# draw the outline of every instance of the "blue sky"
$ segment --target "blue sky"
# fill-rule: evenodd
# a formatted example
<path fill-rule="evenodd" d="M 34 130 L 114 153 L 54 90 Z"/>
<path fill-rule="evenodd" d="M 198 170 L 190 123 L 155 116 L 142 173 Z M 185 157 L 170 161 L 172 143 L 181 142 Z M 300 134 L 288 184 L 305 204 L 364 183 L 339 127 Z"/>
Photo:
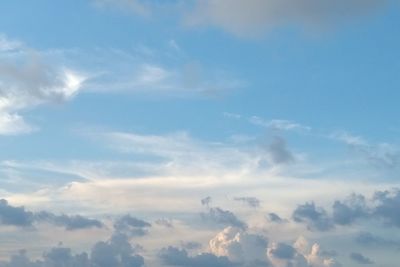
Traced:
<path fill-rule="evenodd" d="M 16 0 L 0 2 L 0 232 L 0 267 L 67 266 L 81 267 L 122 266 L 212 266 L 269 266 L 278 267 L 397 266 L 396 251 L 400 245 L 400 186 L 398 182 L 400 170 L 399 71 L 399 5 L 396 1 L 360 0 L 230 0 L 157 1 L 153 0 L 78 0 L 58 2 L 43 0 L 29 2 Z"/>

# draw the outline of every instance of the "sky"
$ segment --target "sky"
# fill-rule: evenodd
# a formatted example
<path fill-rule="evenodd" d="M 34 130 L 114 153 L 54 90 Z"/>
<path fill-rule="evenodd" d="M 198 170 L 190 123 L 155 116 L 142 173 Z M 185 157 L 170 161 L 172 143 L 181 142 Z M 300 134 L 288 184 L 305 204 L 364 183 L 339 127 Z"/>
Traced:
<path fill-rule="evenodd" d="M 3 0 L 0 6 L 0 267 L 342 267 L 365 266 L 397 267 L 400 244 L 400 89 L 400 34 L 400 4 L 393 0 L 106 0 L 35 1 Z"/>

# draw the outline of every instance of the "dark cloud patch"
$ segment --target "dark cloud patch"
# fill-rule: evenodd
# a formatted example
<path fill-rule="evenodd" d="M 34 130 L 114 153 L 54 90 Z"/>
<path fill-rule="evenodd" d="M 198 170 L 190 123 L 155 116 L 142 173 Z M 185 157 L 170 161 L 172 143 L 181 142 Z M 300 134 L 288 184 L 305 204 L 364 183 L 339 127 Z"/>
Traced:
<path fill-rule="evenodd" d="M 150 228 L 151 224 L 147 222 L 133 217 L 129 215 L 125 215 L 119 219 L 114 223 L 114 229 L 118 232 L 124 233 L 129 235 L 132 236 L 142 236 L 147 234 L 148 232 L 148 228 Z"/>
<path fill-rule="evenodd" d="M 286 141 L 281 137 L 276 136 L 269 145 L 268 148 L 268 153 L 273 164 L 285 164 L 294 162 L 294 157 L 287 147 Z"/>
<path fill-rule="evenodd" d="M 368 211 L 366 206 L 365 197 L 361 195 L 352 194 L 348 199 L 343 202 L 339 201 L 335 201 L 333 205 L 333 219 L 336 224 L 343 225 L 348 225 L 354 222 L 356 219 L 368 216 Z"/>
<path fill-rule="evenodd" d="M 386 224 L 397 227 L 400 227 L 400 189 L 397 188 L 390 191 L 379 191 L 374 194 L 374 200 L 378 203 L 374 211 L 373 210 L 373 215 L 382 219 L 383 219 Z"/>
<path fill-rule="evenodd" d="M 274 248 L 270 249 L 270 253 L 276 258 L 288 260 L 293 260 L 296 254 L 296 251 L 292 246 L 282 243 L 278 243 Z"/>
<path fill-rule="evenodd" d="M 360 232 L 355 238 L 355 242 L 359 244 L 364 246 L 375 247 L 387 247 L 400 248 L 400 240 L 398 241 L 386 239 L 368 232 Z"/>
<path fill-rule="evenodd" d="M 163 263 L 169 266 L 194 267 L 228 267 L 239 266 L 232 262 L 226 257 L 218 257 L 213 254 L 209 253 L 203 253 L 190 258 L 186 250 L 182 250 L 174 247 L 168 247 L 160 250 L 159 256 Z"/>
<path fill-rule="evenodd" d="M 227 226 L 232 226 L 237 227 L 241 229 L 246 229 L 247 225 L 236 217 L 236 215 L 230 211 L 221 209 L 222 208 L 216 207 L 214 208 L 210 208 L 207 213 L 201 213 L 201 217 L 206 221 L 212 222 L 220 225 Z"/>
<path fill-rule="evenodd" d="M 235 197 L 234 200 L 237 201 L 241 202 L 249 206 L 254 208 L 258 208 L 260 205 L 260 200 L 254 197 Z"/>
<path fill-rule="evenodd" d="M 268 213 L 267 218 L 270 222 L 279 223 L 284 223 L 288 221 L 284 219 L 283 219 L 278 215 L 275 213 Z"/>
<path fill-rule="evenodd" d="M 34 221 L 34 217 L 32 212 L 26 211 L 24 207 L 14 207 L 10 205 L 9 204 L 6 199 L 1 199 L 0 202 L 0 223 L 4 225 L 10 225 L 23 227 L 27 227 L 31 226 Z"/>
<path fill-rule="evenodd" d="M 334 228 L 334 224 L 331 218 L 327 214 L 327 213 L 324 209 L 319 207 L 317 208 L 313 202 L 307 203 L 303 205 L 299 205 L 295 210 L 292 215 L 293 220 L 297 222 L 301 222 L 306 223 L 309 230 L 328 231 Z"/>
<path fill-rule="evenodd" d="M 66 215 L 56 215 L 50 212 L 44 211 L 36 212 L 32 212 L 28 211 L 23 207 L 16 207 L 9 205 L 5 199 L 0 199 L 0 223 L 4 225 L 10 225 L 20 227 L 33 227 L 35 223 L 39 223 L 46 222 L 52 224 L 56 226 L 65 227 L 66 230 L 74 230 L 92 228 L 92 227 L 101 228 L 104 226 L 102 222 L 94 219 L 90 219 L 79 215 L 70 216 Z"/>
<path fill-rule="evenodd" d="M 355 262 L 359 264 L 369 265 L 370 264 L 374 264 L 374 262 L 370 259 L 366 257 L 360 253 L 359 253 L 354 252 L 349 255 L 350 259 L 351 259 Z"/>
<path fill-rule="evenodd" d="M 72 230 L 92 228 L 101 228 L 104 226 L 103 223 L 98 220 L 88 218 L 78 215 L 71 216 L 65 215 L 57 215 L 44 211 L 42 211 L 35 214 L 35 220 L 40 222 L 45 221 L 52 224 L 57 225 L 55 226 L 65 227 L 66 230 Z"/>
<path fill-rule="evenodd" d="M 212 199 L 209 195 L 208 197 L 201 199 L 201 203 L 204 207 L 205 206 L 209 207 L 210 203 L 211 205 Z"/>
<path fill-rule="evenodd" d="M 140 267 L 144 266 L 144 258 L 136 253 L 130 243 L 126 235 L 116 234 L 110 240 L 96 243 L 93 247 L 90 254 L 84 253 L 73 255 L 71 248 L 60 247 L 56 247 L 45 253 L 43 255 L 42 259 L 32 261 L 27 255 L 25 251 L 21 251 L 16 255 L 12 256 L 10 260 L 7 262 L 0 263 L 0 267 L 109 267 L 113 266 L 117 267 Z"/>

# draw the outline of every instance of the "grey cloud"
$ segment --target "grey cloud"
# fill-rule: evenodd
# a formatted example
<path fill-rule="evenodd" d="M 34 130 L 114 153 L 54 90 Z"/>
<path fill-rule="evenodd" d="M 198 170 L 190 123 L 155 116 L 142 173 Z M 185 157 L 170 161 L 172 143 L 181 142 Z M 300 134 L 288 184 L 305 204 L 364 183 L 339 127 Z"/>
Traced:
<path fill-rule="evenodd" d="M 372 214 L 383 219 L 386 223 L 393 226 L 400 227 L 400 189 L 394 189 L 390 191 L 379 191 L 374 194 L 374 200 L 378 203 L 375 209 Z"/>
<path fill-rule="evenodd" d="M 296 251 L 292 246 L 282 243 L 278 243 L 275 247 L 270 250 L 271 254 L 275 257 L 280 259 L 284 259 L 289 260 L 294 259 L 295 255 L 296 255 Z"/>
<path fill-rule="evenodd" d="M 9 205 L 7 201 L 8 200 L 2 199 L 0 201 L 0 223 L 4 225 L 10 225 L 26 227 L 31 226 L 34 220 L 33 217 L 34 217 L 32 212 L 26 211 L 24 207 L 14 207 Z"/>
<path fill-rule="evenodd" d="M 359 244 L 364 246 L 377 247 L 387 247 L 400 248 L 400 239 L 399 241 L 386 239 L 382 237 L 373 234 L 369 232 L 360 232 L 355 238 L 355 242 Z"/>
<path fill-rule="evenodd" d="M 244 203 L 249 206 L 254 208 L 258 208 L 260 205 L 260 200 L 254 197 L 235 197 L 234 199 L 235 201 L 239 201 Z"/>
<path fill-rule="evenodd" d="M 183 249 L 190 250 L 200 249 L 202 246 L 202 244 L 197 242 L 189 241 L 181 241 L 180 244 Z"/>
<path fill-rule="evenodd" d="M 356 219 L 368 216 L 368 211 L 366 206 L 365 197 L 361 195 L 352 194 L 348 199 L 343 202 L 339 201 L 335 201 L 333 205 L 333 219 L 335 223 L 342 225 L 347 225 L 353 223 Z"/>
<path fill-rule="evenodd" d="M 359 253 L 354 252 L 349 255 L 349 256 L 352 260 L 360 264 L 373 264 L 374 262 L 370 259 L 366 257 L 360 253 Z"/>
<path fill-rule="evenodd" d="M 186 250 L 182 250 L 174 247 L 168 247 L 160 250 L 159 256 L 163 263 L 169 266 L 195 267 L 205 267 L 203 266 L 212 267 L 228 267 L 239 266 L 228 260 L 228 258 L 223 256 L 219 257 L 209 253 L 204 253 L 191 257 L 188 254 Z"/>
<path fill-rule="evenodd" d="M 42 259 L 34 261 L 28 257 L 25 251 L 21 251 L 16 255 L 12 256 L 10 260 L 7 262 L 0 263 L 0 267 L 112 267 L 140 267 L 144 265 L 144 258 L 136 253 L 129 242 L 128 237 L 124 235 L 117 234 L 112 236 L 110 240 L 96 243 L 92 248 L 90 255 L 84 252 L 84 253 L 73 255 L 71 248 L 60 247 L 56 247 L 45 253 L 43 255 Z"/>
<path fill-rule="evenodd" d="M 142 236 L 147 234 L 148 232 L 148 228 L 151 227 L 151 224 L 147 222 L 133 217 L 129 215 L 125 215 L 119 219 L 114 223 L 114 229 L 118 232 L 124 233 L 129 235 L 132 236 Z"/>
<path fill-rule="evenodd" d="M 290 150 L 287 147 L 286 141 L 281 137 L 276 136 L 269 145 L 268 148 L 268 152 L 272 162 L 275 164 L 285 164 L 290 163 L 294 161 L 294 157 Z"/>
<path fill-rule="evenodd" d="M 79 215 L 70 216 L 66 215 L 56 215 L 52 213 L 46 211 L 34 212 L 27 211 L 24 207 L 16 207 L 9 205 L 6 199 L 0 199 L 0 223 L 4 225 L 11 225 L 19 227 L 33 227 L 35 223 L 39 223 L 46 222 L 54 225 L 59 226 L 65 227 L 66 230 L 71 230 L 84 229 L 93 227 L 102 228 L 104 225 L 99 221 L 94 219 L 90 219 Z"/>
<path fill-rule="evenodd" d="M 332 229 L 334 226 L 332 219 L 328 216 L 326 211 L 322 208 L 317 208 L 313 202 L 311 203 L 307 203 L 303 205 L 299 205 L 295 210 L 292 215 L 293 220 L 297 222 L 305 222 L 309 230 L 313 230 L 326 231 Z"/>
<path fill-rule="evenodd" d="M 268 220 L 275 223 L 283 223 L 287 221 L 288 220 L 283 219 L 278 215 L 275 213 L 269 213 L 267 216 Z"/>
<path fill-rule="evenodd" d="M 230 211 L 221 209 L 222 208 L 216 207 L 214 208 L 210 208 L 207 213 L 202 213 L 201 216 L 205 221 L 209 221 L 220 225 L 227 226 L 232 226 L 237 227 L 242 229 L 246 229 L 247 225 L 236 217 L 236 215 Z"/>
<path fill-rule="evenodd" d="M 69 216 L 64 214 L 62 215 L 57 215 L 44 211 L 36 213 L 34 217 L 36 221 L 40 222 L 45 221 L 52 224 L 59 226 L 65 227 L 66 230 L 72 230 L 92 228 L 101 228 L 104 226 L 102 222 L 98 220 L 94 219 L 87 218 L 80 215 Z"/>
<path fill-rule="evenodd" d="M 193 12 L 188 15 L 187 22 L 190 25 L 210 25 L 218 27 L 237 35 L 242 36 L 256 35 L 274 27 L 283 25 L 292 24 L 299 26 L 307 26 L 313 28 L 318 28 L 326 26 L 336 22 L 341 22 L 345 19 L 349 19 L 370 13 L 384 6 L 387 1 L 373 0 L 343 0 L 331 1 L 309 0 L 299 0 L 295 1 L 291 0 L 204 0 L 198 1 Z"/>
<path fill-rule="evenodd" d="M 208 197 L 201 199 L 201 203 L 203 206 L 207 206 L 207 207 L 211 204 L 212 200 L 212 199 L 209 195 Z"/>

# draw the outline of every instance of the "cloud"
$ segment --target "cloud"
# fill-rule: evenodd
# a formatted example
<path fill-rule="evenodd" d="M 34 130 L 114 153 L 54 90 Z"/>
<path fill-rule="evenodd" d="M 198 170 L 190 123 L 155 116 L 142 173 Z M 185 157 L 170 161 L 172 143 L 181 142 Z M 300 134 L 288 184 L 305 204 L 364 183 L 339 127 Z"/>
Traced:
<path fill-rule="evenodd" d="M 114 223 L 114 228 L 117 232 L 124 233 L 130 236 L 142 236 L 147 234 L 149 226 L 151 228 L 151 224 L 147 222 L 133 217 L 129 215 L 125 215 L 119 219 Z"/>
<path fill-rule="evenodd" d="M 14 207 L 8 204 L 7 200 L 1 198 L 0 203 L 0 223 L 4 225 L 10 225 L 26 227 L 31 226 L 34 220 L 33 217 L 33 213 L 28 211 L 26 211 L 24 207 Z"/>
<path fill-rule="evenodd" d="M 371 247 L 387 247 L 400 248 L 400 241 L 386 239 L 382 237 L 373 234 L 369 232 L 360 232 L 355 238 L 355 242 L 361 245 Z"/>
<path fill-rule="evenodd" d="M 386 224 L 397 227 L 400 227 L 400 189 L 396 188 L 390 191 L 377 191 L 375 194 L 373 199 L 376 201 L 377 205 L 373 211 L 373 215 L 383 219 Z"/>
<path fill-rule="evenodd" d="M 67 215 L 57 215 L 44 211 L 40 211 L 42 212 L 35 213 L 34 216 L 35 221 L 40 222 L 45 222 L 53 224 L 57 226 L 65 227 L 65 229 L 70 231 L 74 230 L 92 228 L 100 228 L 104 227 L 103 223 L 99 220 L 87 218 L 80 215 L 69 216 Z"/>
<path fill-rule="evenodd" d="M 228 226 L 232 226 L 237 227 L 241 229 L 243 229 L 247 228 L 247 225 L 236 217 L 236 215 L 230 211 L 221 209 L 222 208 L 216 207 L 211 207 L 213 208 L 209 208 L 207 213 L 201 213 L 201 218 L 207 222 L 211 222 L 219 225 Z"/>
<path fill-rule="evenodd" d="M 44 267 L 63 266 L 86 267 L 92 266 L 101 267 L 119 266 L 130 267 L 140 267 L 144 266 L 144 259 L 141 255 L 136 254 L 127 237 L 123 235 L 113 235 L 110 240 L 98 242 L 93 246 L 90 255 L 84 252 L 84 253 L 73 255 L 71 249 L 66 247 L 54 247 L 49 251 L 44 253 L 42 258 L 37 260 L 32 260 L 27 256 L 26 251 L 22 250 L 17 254 L 12 256 L 8 262 L 0 262 L 0 267 Z"/>
<path fill-rule="evenodd" d="M 353 223 L 356 219 L 368 216 L 368 211 L 366 206 L 365 197 L 361 195 L 352 194 L 345 202 L 335 201 L 333 205 L 333 219 L 335 223 L 342 225 L 347 225 Z"/>
<path fill-rule="evenodd" d="M 12 135 L 30 132 L 36 128 L 29 125 L 19 113 L 30 108 L 45 104 L 58 103 L 62 103 L 71 99 L 80 91 L 82 84 L 85 80 L 85 77 L 72 70 L 50 62 L 41 51 L 36 51 L 26 47 L 16 41 L 12 41 L 1 35 L 0 40 L 0 57 L 1 61 L 0 66 L 0 135 Z"/>
<path fill-rule="evenodd" d="M 261 207 L 260 206 L 260 200 L 254 197 L 234 197 L 234 200 L 237 201 L 242 202 L 250 207 L 255 208 Z"/>
<path fill-rule="evenodd" d="M 328 215 L 325 209 L 318 207 L 317 208 L 313 202 L 307 203 L 303 205 L 299 205 L 295 210 L 292 215 L 293 220 L 296 222 L 304 222 L 307 224 L 307 228 L 310 230 L 326 231 L 330 230 L 335 226 L 331 219 Z"/>
<path fill-rule="evenodd" d="M 266 120 L 257 116 L 253 116 L 249 118 L 248 119 L 248 120 L 251 124 L 267 128 L 272 130 L 293 131 L 295 130 L 300 131 L 307 131 L 311 130 L 311 128 L 293 121 L 276 119 L 270 120 Z"/>
<path fill-rule="evenodd" d="M 268 240 L 264 237 L 260 235 L 247 233 L 247 232 L 240 228 L 234 227 L 227 227 L 221 232 L 217 234 L 214 238 L 209 241 L 210 251 L 216 255 L 221 256 L 225 256 L 229 258 L 232 262 L 244 264 L 244 263 L 261 262 L 267 262 L 266 254 L 266 250 L 268 246 Z"/>
<path fill-rule="evenodd" d="M 284 164 L 291 163 L 295 160 L 293 155 L 289 149 L 287 148 L 286 141 L 281 137 L 276 136 L 269 145 L 268 148 L 268 152 L 272 163 L 277 164 Z"/>
<path fill-rule="evenodd" d="M 13 226 L 20 227 L 33 227 L 35 223 L 41 223 L 46 222 L 58 226 L 65 227 L 65 229 L 70 231 L 74 230 L 92 228 L 92 227 L 101 228 L 104 226 L 102 222 L 94 219 L 90 219 L 79 215 L 70 216 L 66 215 L 56 215 L 52 213 L 46 211 L 34 212 L 28 211 L 23 207 L 16 207 L 9 205 L 6 199 L 0 199 L 0 224 Z"/>
<path fill-rule="evenodd" d="M 359 264 L 369 265 L 370 264 L 374 264 L 374 262 L 370 259 L 366 257 L 360 253 L 352 252 L 349 256 L 352 260 Z"/>
<path fill-rule="evenodd" d="M 276 223 L 283 223 L 288 221 L 284 219 L 283 219 L 278 215 L 275 213 L 268 213 L 267 217 L 269 221 Z"/>
<path fill-rule="evenodd" d="M 208 25 L 217 27 L 239 36 L 251 36 L 258 35 L 279 26 L 293 25 L 300 26 L 307 28 L 319 28 L 356 17 L 368 14 L 380 8 L 385 5 L 386 1 L 374 0 L 345 0 L 331 1 L 309 0 L 299 0 L 295 1 L 291 0 L 207 0 L 201 1 L 197 1 L 193 11 L 189 13 L 186 19 L 186 23 L 193 26 L 202 25 Z"/>
<path fill-rule="evenodd" d="M 205 266 L 212 267 L 232 267 L 237 265 L 229 261 L 227 257 L 222 256 L 222 257 L 215 256 L 214 254 L 208 253 L 204 253 L 191 257 L 188 254 L 186 250 L 176 248 L 172 246 L 165 248 L 160 251 L 159 256 L 163 263 L 169 266 L 194 267 L 201 267 Z"/>

